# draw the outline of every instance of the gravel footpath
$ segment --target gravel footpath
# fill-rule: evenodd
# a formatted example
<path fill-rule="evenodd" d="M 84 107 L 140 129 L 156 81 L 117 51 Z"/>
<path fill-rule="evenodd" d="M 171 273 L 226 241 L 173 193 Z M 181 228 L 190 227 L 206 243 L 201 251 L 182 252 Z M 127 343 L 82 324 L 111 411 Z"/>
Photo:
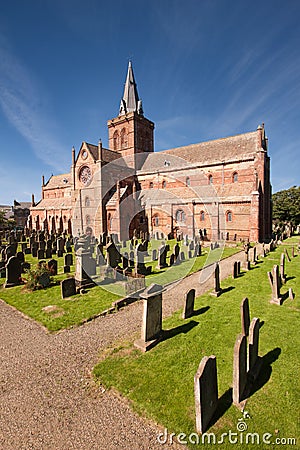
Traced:
<path fill-rule="evenodd" d="M 128 402 L 112 391 L 101 392 L 94 383 L 91 376 L 91 370 L 97 361 L 98 351 L 122 339 L 133 339 L 133 334 L 138 334 L 141 326 L 142 310 L 141 302 L 134 303 L 114 314 L 98 318 L 82 326 L 55 334 L 49 334 L 40 326 L 11 307 L 0 301 L 0 440 L 0 448 L 4 450 L 34 449 L 39 450 L 45 449 L 108 450 L 122 449 L 131 450 L 153 450 L 166 448 L 183 449 L 183 444 L 162 445 L 157 442 L 157 433 L 164 431 L 161 427 L 152 422 L 137 416 L 130 408 Z M 163 300 L 163 315 L 167 316 L 182 306 L 183 293 L 192 287 L 196 288 L 196 294 L 199 295 L 214 286 L 212 278 L 200 284 L 200 271 L 183 280 L 164 293 Z M 231 274 L 233 261 L 240 259 L 240 253 L 220 262 L 221 279 Z"/>

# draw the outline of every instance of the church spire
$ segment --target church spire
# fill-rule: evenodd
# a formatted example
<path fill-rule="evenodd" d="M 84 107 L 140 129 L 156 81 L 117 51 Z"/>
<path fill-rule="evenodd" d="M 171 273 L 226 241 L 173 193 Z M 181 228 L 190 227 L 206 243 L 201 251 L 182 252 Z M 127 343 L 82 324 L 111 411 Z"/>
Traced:
<path fill-rule="evenodd" d="M 131 61 L 129 61 L 127 75 L 125 84 L 124 89 L 123 97 L 121 100 L 119 115 L 123 115 L 129 112 L 135 111 L 141 116 L 143 115 L 142 102 L 139 98 L 133 72 Z"/>

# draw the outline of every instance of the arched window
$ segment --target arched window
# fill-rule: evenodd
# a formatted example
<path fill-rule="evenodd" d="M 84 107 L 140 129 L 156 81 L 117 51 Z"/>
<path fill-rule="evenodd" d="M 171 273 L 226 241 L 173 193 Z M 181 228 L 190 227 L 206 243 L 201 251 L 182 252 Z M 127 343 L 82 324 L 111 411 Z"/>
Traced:
<path fill-rule="evenodd" d="M 86 224 L 87 226 L 90 225 L 91 221 L 91 219 L 89 215 L 87 215 L 86 218 Z"/>
<path fill-rule="evenodd" d="M 153 182 L 150 182 L 149 184 L 149 188 L 153 188 Z"/>
<path fill-rule="evenodd" d="M 209 184 L 213 184 L 213 176 L 211 175 L 210 174 L 208 178 Z"/>
<path fill-rule="evenodd" d="M 185 214 L 183 210 L 177 210 L 175 216 L 176 221 L 179 222 L 185 222 Z"/>
<path fill-rule="evenodd" d="M 121 144 L 121 148 L 123 149 L 127 148 L 127 133 L 125 128 L 124 127 L 121 131 L 120 136 Z"/>
<path fill-rule="evenodd" d="M 190 186 L 190 178 L 188 177 L 186 177 L 186 186 Z"/>
<path fill-rule="evenodd" d="M 85 207 L 89 207 L 90 205 L 90 201 L 89 197 L 85 197 Z"/>
<path fill-rule="evenodd" d="M 200 221 L 204 221 L 205 219 L 205 215 L 204 211 L 201 211 L 200 214 Z"/>
<path fill-rule="evenodd" d="M 107 218 L 108 226 L 108 230 L 111 231 L 112 227 L 112 218 L 111 213 L 109 213 Z"/>
<path fill-rule="evenodd" d="M 114 150 L 118 150 L 118 148 L 119 134 L 117 130 L 116 130 L 113 135 L 113 146 Z"/>
<path fill-rule="evenodd" d="M 233 216 L 232 217 L 232 213 L 231 211 L 227 211 L 226 216 L 227 222 L 232 222 Z"/>
<path fill-rule="evenodd" d="M 165 189 L 166 187 L 166 183 L 165 179 L 162 183 L 162 188 Z"/>
<path fill-rule="evenodd" d="M 152 222 L 153 220 L 153 226 L 159 226 L 159 217 L 160 216 L 157 215 L 153 216 Z"/>
<path fill-rule="evenodd" d="M 238 182 L 238 173 L 236 172 L 234 172 L 232 176 L 232 181 L 233 183 Z"/>

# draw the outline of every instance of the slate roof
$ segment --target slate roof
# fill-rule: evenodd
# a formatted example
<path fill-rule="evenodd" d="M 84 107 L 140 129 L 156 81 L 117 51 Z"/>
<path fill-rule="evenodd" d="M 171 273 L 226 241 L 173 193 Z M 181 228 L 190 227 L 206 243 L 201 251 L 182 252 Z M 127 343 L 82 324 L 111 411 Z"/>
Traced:
<path fill-rule="evenodd" d="M 72 201 L 71 197 L 63 197 L 61 198 L 49 198 L 40 200 L 40 202 L 36 203 L 35 207 L 30 208 L 32 209 L 36 208 L 39 209 L 44 209 L 42 208 L 49 209 L 67 209 L 72 207 Z"/>
<path fill-rule="evenodd" d="M 72 180 L 71 173 L 66 173 L 68 174 L 52 175 L 44 187 L 45 190 L 50 189 L 59 188 L 70 187 L 72 183 Z"/>

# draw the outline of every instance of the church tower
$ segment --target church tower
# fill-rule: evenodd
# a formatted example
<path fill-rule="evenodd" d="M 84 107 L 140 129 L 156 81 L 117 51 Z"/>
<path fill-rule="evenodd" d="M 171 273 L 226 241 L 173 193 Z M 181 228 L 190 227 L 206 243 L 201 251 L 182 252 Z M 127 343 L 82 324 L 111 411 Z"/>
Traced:
<path fill-rule="evenodd" d="M 142 102 L 139 97 L 132 67 L 131 61 L 129 61 L 127 75 L 123 95 L 120 106 L 118 117 L 108 121 L 109 141 L 109 149 L 120 153 L 125 157 L 132 157 L 139 153 L 150 152 L 154 151 L 153 133 L 154 129 L 154 123 L 144 117 L 142 106 Z"/>

